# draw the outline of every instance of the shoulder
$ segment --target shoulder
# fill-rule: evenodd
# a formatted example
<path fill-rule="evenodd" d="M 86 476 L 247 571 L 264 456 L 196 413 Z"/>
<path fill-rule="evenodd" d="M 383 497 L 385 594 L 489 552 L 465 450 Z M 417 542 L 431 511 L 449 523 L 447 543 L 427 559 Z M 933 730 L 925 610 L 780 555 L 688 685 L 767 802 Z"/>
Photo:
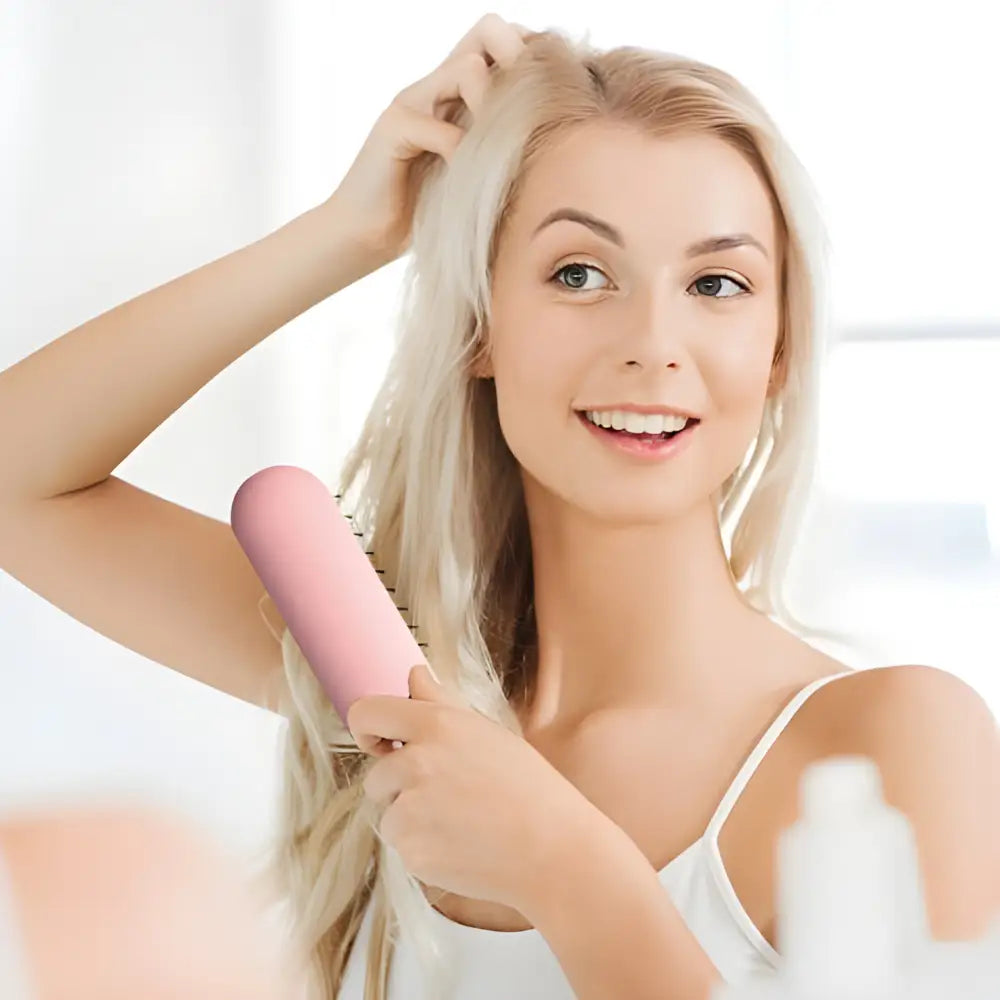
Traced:
<path fill-rule="evenodd" d="M 969 765 L 970 776 L 986 776 L 985 767 L 1000 764 L 1000 734 L 995 716 L 981 694 L 958 676 L 940 668 L 924 665 L 900 665 L 856 672 L 848 678 L 856 696 L 850 699 L 854 718 L 841 720 L 854 738 L 880 754 L 880 762 L 892 771 L 914 775 L 913 763 L 940 759 L 942 765 Z M 939 767 L 933 769 L 932 774 L 941 773 Z M 990 776 L 996 781 L 996 770 Z M 953 775 L 961 781 L 964 775 Z"/>
<path fill-rule="evenodd" d="M 887 737 L 886 724 L 906 727 L 897 735 L 901 738 L 911 735 L 914 724 L 930 725 L 933 730 L 925 735 L 959 735 L 955 725 L 964 730 L 971 722 L 981 735 L 992 732 L 995 738 L 997 722 L 989 706 L 978 691 L 956 675 L 940 668 L 924 665 L 893 665 L 874 669 L 858 670 L 837 680 L 847 698 L 841 699 L 842 707 L 850 707 L 852 718 L 832 720 L 843 723 L 855 736 L 883 740 Z"/>
<path fill-rule="evenodd" d="M 880 771 L 885 801 L 900 810 L 913 826 L 920 860 L 929 925 L 935 939 L 978 939 L 1000 913 L 1000 730 L 988 704 L 974 688 L 947 670 L 925 665 L 900 665 L 860 671 L 841 680 L 845 697 L 828 699 L 828 732 L 836 733 L 836 752 L 862 754 L 873 760 Z"/>

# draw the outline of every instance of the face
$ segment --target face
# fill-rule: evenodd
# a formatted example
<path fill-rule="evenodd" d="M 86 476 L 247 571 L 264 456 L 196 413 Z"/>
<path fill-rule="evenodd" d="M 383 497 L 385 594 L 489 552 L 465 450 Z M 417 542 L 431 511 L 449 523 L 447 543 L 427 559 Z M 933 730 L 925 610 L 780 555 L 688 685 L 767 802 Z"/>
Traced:
<path fill-rule="evenodd" d="M 494 377 L 502 435 L 521 466 L 527 490 L 540 488 L 604 519 L 657 520 L 708 499 L 741 463 L 758 430 L 768 392 L 779 322 L 779 261 L 774 217 L 766 189 L 739 152 L 711 135 L 654 139 L 626 126 L 601 123 L 582 126 L 548 150 L 526 177 L 520 199 L 502 237 L 494 269 L 489 356 L 477 374 Z M 684 447 L 666 461 L 641 461 L 610 446 L 582 423 L 578 410 L 611 408 L 616 402 L 675 407 L 696 415 L 700 421 Z M 617 229 L 623 245 L 583 224 L 562 219 L 534 232 L 550 212 L 563 206 L 581 210 Z M 746 245 L 689 256 L 688 246 L 711 236 L 748 233 L 763 246 Z"/>

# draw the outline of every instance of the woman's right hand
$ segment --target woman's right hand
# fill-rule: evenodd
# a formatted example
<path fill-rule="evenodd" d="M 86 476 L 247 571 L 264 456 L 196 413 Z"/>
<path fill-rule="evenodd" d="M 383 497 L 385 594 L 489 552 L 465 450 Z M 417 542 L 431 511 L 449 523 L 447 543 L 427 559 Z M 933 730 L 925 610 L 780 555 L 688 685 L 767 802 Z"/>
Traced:
<path fill-rule="evenodd" d="M 355 221 L 367 244 L 377 248 L 387 262 L 397 259 L 409 246 L 417 195 L 432 158 L 423 157 L 423 165 L 413 162 L 429 151 L 449 161 L 465 133 L 462 128 L 443 119 L 459 100 L 464 102 L 475 116 L 489 87 L 492 65 L 509 66 L 524 48 L 523 37 L 532 30 L 509 22 L 491 12 L 482 17 L 433 72 L 399 92 L 379 117 L 350 168 L 331 198 Z"/>

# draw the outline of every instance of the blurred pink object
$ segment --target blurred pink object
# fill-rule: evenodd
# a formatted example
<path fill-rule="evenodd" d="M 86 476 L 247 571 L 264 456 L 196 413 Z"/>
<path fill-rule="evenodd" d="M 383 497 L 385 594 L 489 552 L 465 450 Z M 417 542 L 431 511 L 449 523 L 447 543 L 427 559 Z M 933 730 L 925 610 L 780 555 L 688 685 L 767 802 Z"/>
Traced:
<path fill-rule="evenodd" d="M 0 996 L 5 1000 L 291 1000 L 303 999 L 308 957 L 299 943 L 286 935 L 273 908 L 278 886 L 247 875 L 244 865 L 223 850 L 203 827 L 138 801 L 94 802 L 38 807 L 0 817 L 0 863 L 6 884 L 0 886 Z"/>

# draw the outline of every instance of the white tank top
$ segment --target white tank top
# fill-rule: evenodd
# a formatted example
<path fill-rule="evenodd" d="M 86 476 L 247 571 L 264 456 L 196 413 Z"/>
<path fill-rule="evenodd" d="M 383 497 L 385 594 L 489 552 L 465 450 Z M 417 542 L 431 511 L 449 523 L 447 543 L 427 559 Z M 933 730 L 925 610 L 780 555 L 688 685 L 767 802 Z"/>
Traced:
<path fill-rule="evenodd" d="M 727 875 L 718 844 L 718 835 L 736 800 L 771 747 L 805 699 L 829 681 L 860 671 L 852 669 L 812 681 L 789 701 L 762 736 L 738 772 L 713 815 L 704 833 L 658 873 L 663 887 L 726 983 L 739 984 L 756 975 L 771 973 L 780 963 L 779 955 L 747 915 Z M 496 931 L 463 925 L 432 909 L 430 914 L 439 933 L 455 945 L 453 951 L 459 964 L 455 1000 L 574 1000 L 574 994 L 556 957 L 538 930 Z M 406 938 L 401 935 L 394 952 L 389 980 L 388 1000 L 423 1000 L 423 971 Z M 338 1000 L 363 1000 L 365 967 L 373 913 L 369 904 L 350 955 Z"/>

